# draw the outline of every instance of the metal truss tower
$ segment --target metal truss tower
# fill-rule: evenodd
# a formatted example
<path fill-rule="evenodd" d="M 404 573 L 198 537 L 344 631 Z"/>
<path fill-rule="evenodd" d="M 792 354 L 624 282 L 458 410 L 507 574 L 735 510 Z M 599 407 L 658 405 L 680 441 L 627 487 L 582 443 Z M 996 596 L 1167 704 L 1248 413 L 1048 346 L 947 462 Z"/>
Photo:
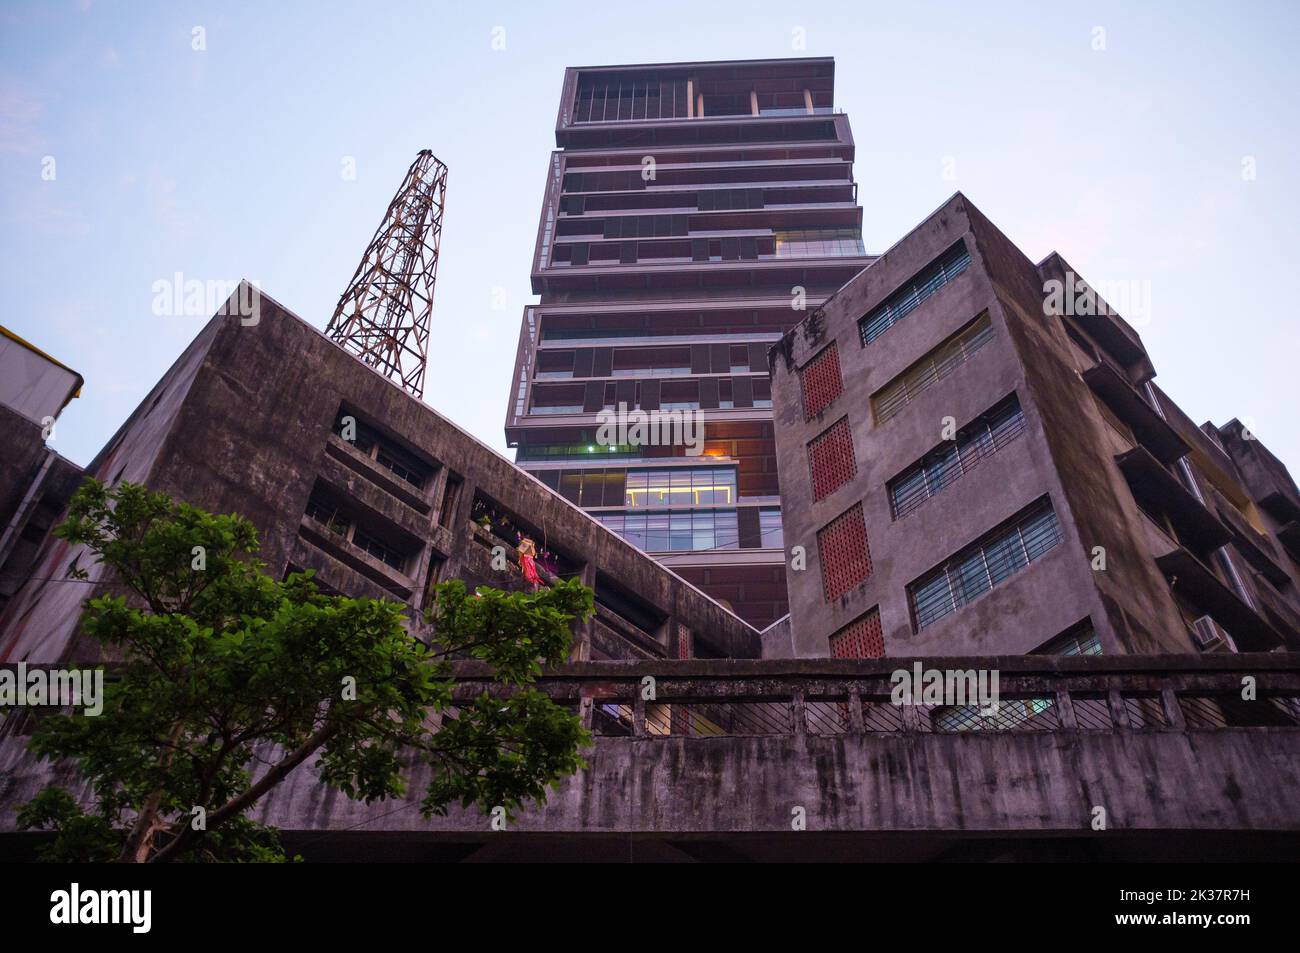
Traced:
<path fill-rule="evenodd" d="M 339 303 L 325 333 L 343 348 L 399 384 L 416 398 L 422 398 L 427 363 L 431 313 L 445 206 L 447 167 L 428 150 L 422 150 L 410 167 Z"/>

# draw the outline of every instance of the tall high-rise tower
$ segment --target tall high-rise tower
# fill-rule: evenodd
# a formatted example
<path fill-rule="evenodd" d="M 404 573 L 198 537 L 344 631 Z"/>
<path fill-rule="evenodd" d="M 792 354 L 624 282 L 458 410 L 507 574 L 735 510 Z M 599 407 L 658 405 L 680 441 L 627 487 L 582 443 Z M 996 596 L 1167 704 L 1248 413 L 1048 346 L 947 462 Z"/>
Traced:
<path fill-rule="evenodd" d="M 761 628 L 788 611 L 767 356 L 769 346 L 872 260 L 864 255 L 848 118 L 833 107 L 834 61 L 828 57 L 566 69 L 532 270 L 532 288 L 541 301 L 525 308 L 505 428 L 521 466 Z M 600 413 L 619 410 L 703 412 L 704 439 L 694 447 L 600 439 Z"/>

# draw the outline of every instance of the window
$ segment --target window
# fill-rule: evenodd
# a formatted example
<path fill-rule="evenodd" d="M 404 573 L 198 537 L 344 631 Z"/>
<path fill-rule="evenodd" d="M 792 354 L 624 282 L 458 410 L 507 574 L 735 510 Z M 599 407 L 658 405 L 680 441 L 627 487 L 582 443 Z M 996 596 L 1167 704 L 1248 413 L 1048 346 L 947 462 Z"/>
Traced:
<path fill-rule="evenodd" d="M 884 656 L 884 642 L 878 607 L 873 607 L 867 613 L 830 636 L 829 641 L 831 658 L 878 658 Z"/>
<path fill-rule="evenodd" d="M 608 80 L 594 76 L 581 78 L 573 106 L 573 121 L 577 123 L 679 118 L 687 118 L 690 112 L 686 78 L 662 81 L 616 79 Z"/>
<path fill-rule="evenodd" d="M 846 416 L 838 421 L 807 445 L 814 501 L 819 501 L 850 480 L 857 473 L 852 436 Z"/>
<path fill-rule="evenodd" d="M 859 330 L 863 346 L 868 345 L 968 267 L 971 259 L 964 243 L 960 241 L 935 261 L 918 273 L 859 321 Z"/>
<path fill-rule="evenodd" d="M 980 461 L 1004 447 L 1024 432 L 1024 418 L 1016 396 L 1012 395 L 958 432 L 954 441 L 946 441 L 890 482 L 888 489 L 894 518 L 905 516 L 978 465 Z"/>
<path fill-rule="evenodd" d="M 422 489 L 435 468 L 362 422 L 356 415 L 345 407 L 341 411 L 335 426 L 335 433 L 351 444 L 356 450 L 367 456 L 405 482 L 418 489 Z M 352 427 L 345 427 L 346 417 L 352 417 Z M 344 431 L 354 438 L 349 441 Z"/>
<path fill-rule="evenodd" d="M 971 602 L 1003 581 L 1018 572 L 1056 546 L 1062 538 L 1058 521 L 1048 499 L 1043 498 L 1006 523 L 911 584 L 908 589 L 914 620 L 918 631 Z"/>
<path fill-rule="evenodd" d="M 842 377 L 836 344 L 832 343 L 808 362 L 799 370 L 799 374 L 805 419 L 809 420 L 819 414 L 842 393 Z"/>
<path fill-rule="evenodd" d="M 390 546 L 360 529 L 356 529 L 352 542 L 361 549 L 390 566 L 400 571 L 404 571 L 406 559 Z"/>
<path fill-rule="evenodd" d="M 731 505 L 735 503 L 736 467 L 678 467 L 674 468 L 628 470 L 626 475 L 624 507 L 641 507 Z"/>
<path fill-rule="evenodd" d="M 632 544 L 647 552 L 674 552 L 737 548 L 739 537 L 737 514 L 735 509 L 698 509 L 696 510 L 600 512 L 592 514 L 597 520 Z"/>
<path fill-rule="evenodd" d="M 865 249 L 859 231 L 855 229 L 826 229 L 774 230 L 776 258 L 795 257 L 824 257 L 865 256 Z"/>
<path fill-rule="evenodd" d="M 351 519 L 335 502 L 313 491 L 306 508 L 306 514 L 312 519 L 321 524 L 337 535 L 346 537 L 351 527 Z"/>
<path fill-rule="evenodd" d="M 932 727 L 936 732 L 949 732 L 983 730 L 1001 731 L 1014 730 L 1052 730 L 1058 725 L 1054 709 L 1055 699 L 1047 697 L 1019 699 L 1000 699 L 995 710 L 990 710 L 987 715 L 976 705 L 949 706 L 937 708 L 931 713 Z"/>
<path fill-rule="evenodd" d="M 463 481 L 457 477 L 448 476 L 439 510 L 438 523 L 445 528 L 452 527 Z"/>
<path fill-rule="evenodd" d="M 1028 654 L 1069 656 L 1086 655 L 1102 655 L 1103 651 L 1098 637 L 1091 625 L 1090 621 L 1086 621 L 1053 639 Z"/>
<path fill-rule="evenodd" d="M 841 596 L 868 578 L 872 572 L 871 560 L 862 507 L 860 502 L 833 520 L 819 531 L 817 537 L 825 597 L 828 602 Z"/>
<path fill-rule="evenodd" d="M 979 351 L 993 337 L 989 314 L 985 312 L 892 381 L 871 399 L 877 424 L 884 423 L 936 383 L 947 377 Z"/>
<path fill-rule="evenodd" d="M 313 489 L 305 510 L 306 515 L 337 538 L 336 542 L 351 544 L 400 572 L 405 572 L 409 558 L 418 546 L 401 542 L 396 531 L 386 528 L 373 518 L 358 518 L 345 501 L 327 487 L 319 483 Z"/>
<path fill-rule="evenodd" d="M 784 549 L 783 534 L 783 527 L 780 509 L 775 507 L 761 508 L 759 514 L 760 548 Z"/>

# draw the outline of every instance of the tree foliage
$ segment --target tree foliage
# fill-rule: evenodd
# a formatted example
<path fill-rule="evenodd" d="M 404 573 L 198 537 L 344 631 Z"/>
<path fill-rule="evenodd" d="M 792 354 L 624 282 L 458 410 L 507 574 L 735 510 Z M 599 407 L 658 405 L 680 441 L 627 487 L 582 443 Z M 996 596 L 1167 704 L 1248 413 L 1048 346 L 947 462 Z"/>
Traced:
<path fill-rule="evenodd" d="M 468 591 L 459 579 L 441 583 L 428 618 L 434 633 L 428 645 L 412 637 L 403 626 L 405 606 L 391 601 L 324 595 L 304 572 L 278 582 L 263 571 L 254 526 L 238 515 L 219 516 L 126 482 L 112 489 L 90 479 L 79 489 L 57 534 L 70 543 L 84 545 L 126 591 L 86 602 L 83 630 L 121 661 L 106 680 L 103 714 L 47 717 L 32 739 L 31 750 L 48 759 L 72 759 L 95 796 L 86 808 L 61 789 L 49 787 L 21 810 L 20 826 L 56 832 L 42 858 L 49 860 L 212 861 L 285 859 L 275 831 L 249 819 L 254 804 L 310 758 L 324 783 L 366 803 L 406 797 L 413 763 L 427 764 L 419 809 L 427 817 L 455 804 L 513 812 L 583 765 L 579 752 L 589 739 L 576 717 L 530 686 L 544 666 L 567 659 L 571 621 L 591 615 L 592 592 L 573 579 L 536 592 Z M 451 658 L 475 658 L 490 665 L 495 689 L 471 700 L 455 700 Z"/>

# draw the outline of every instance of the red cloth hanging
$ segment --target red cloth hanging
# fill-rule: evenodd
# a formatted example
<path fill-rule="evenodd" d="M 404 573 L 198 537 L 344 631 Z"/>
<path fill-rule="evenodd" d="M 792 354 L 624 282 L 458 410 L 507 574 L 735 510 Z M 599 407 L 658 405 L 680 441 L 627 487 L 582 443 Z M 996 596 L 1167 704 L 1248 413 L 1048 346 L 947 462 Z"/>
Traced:
<path fill-rule="evenodd" d="M 535 588 L 541 585 L 542 581 L 537 571 L 536 565 L 534 557 L 525 553 L 521 553 L 519 558 L 522 571 L 525 579 Z"/>

